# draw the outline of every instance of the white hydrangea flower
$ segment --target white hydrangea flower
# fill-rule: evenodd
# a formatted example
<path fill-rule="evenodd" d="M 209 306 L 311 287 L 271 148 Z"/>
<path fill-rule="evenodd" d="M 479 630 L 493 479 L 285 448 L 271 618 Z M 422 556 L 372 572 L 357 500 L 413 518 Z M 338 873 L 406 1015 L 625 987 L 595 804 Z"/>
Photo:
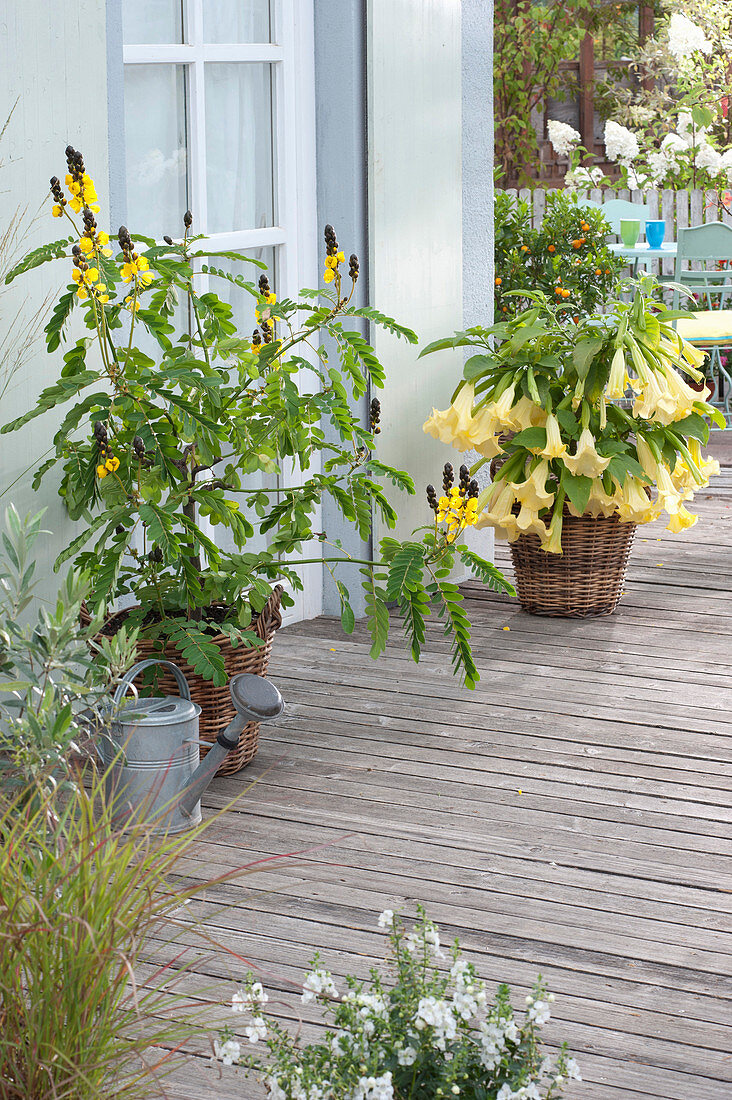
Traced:
<path fill-rule="evenodd" d="M 263 1016 L 254 1016 L 251 1025 L 247 1026 L 244 1030 L 247 1037 L 252 1044 L 256 1043 L 260 1040 L 265 1040 L 267 1036 L 267 1029 L 266 1022 Z"/>
<path fill-rule="evenodd" d="M 394 921 L 394 912 L 390 909 L 386 909 L 378 916 L 378 928 L 392 928 Z"/>
<path fill-rule="evenodd" d="M 418 1052 L 416 1048 L 410 1045 L 408 1045 L 398 1051 L 398 1065 L 407 1066 L 413 1065 L 416 1060 Z"/>
<path fill-rule="evenodd" d="M 244 991 L 238 990 L 232 997 L 232 1002 L 231 1007 L 232 1011 L 242 1013 L 246 1011 L 250 1011 L 266 1003 L 269 999 L 260 982 L 254 982 L 250 989 Z"/>
<path fill-rule="evenodd" d="M 688 143 L 684 138 L 681 133 L 668 133 L 663 139 L 660 146 L 660 150 L 668 160 L 676 160 L 688 150 Z"/>
<path fill-rule="evenodd" d="M 676 136 L 680 137 L 687 148 L 696 146 L 703 140 L 708 131 L 708 127 L 700 126 L 695 126 L 691 112 L 687 111 L 683 111 L 678 114 L 676 125 Z"/>
<path fill-rule="evenodd" d="M 713 175 L 721 174 L 724 170 L 722 163 L 722 155 L 709 143 L 705 141 L 699 144 L 695 156 L 695 163 L 698 168 L 707 170 Z"/>
<path fill-rule="evenodd" d="M 547 129 L 549 140 L 554 150 L 558 155 L 569 156 L 574 148 L 581 140 L 581 134 L 571 126 L 558 120 L 549 120 L 547 124 Z"/>
<path fill-rule="evenodd" d="M 238 1062 L 241 1054 L 241 1046 L 239 1042 L 235 1040 L 227 1040 L 222 1043 L 218 1040 L 214 1040 L 214 1045 L 215 1057 L 221 1061 L 224 1065 L 231 1065 Z"/>
<path fill-rule="evenodd" d="M 607 156 L 612 161 L 617 161 L 627 167 L 639 154 L 639 145 L 637 137 L 630 130 L 614 121 L 608 120 L 605 125 L 604 138 Z"/>
<path fill-rule="evenodd" d="M 323 970 L 315 970 L 307 975 L 303 983 L 303 992 L 301 998 L 302 1002 L 306 1004 L 314 1001 L 318 995 L 338 997 L 339 995 L 331 974 L 327 971 Z"/>
<path fill-rule="evenodd" d="M 713 46 L 706 36 L 702 28 L 680 13 L 674 13 L 671 17 L 668 29 L 668 48 L 679 64 L 697 51 L 708 55 L 712 52 Z"/>
<path fill-rule="evenodd" d="M 665 178 L 671 167 L 671 163 L 662 151 L 658 150 L 650 154 L 648 158 L 648 165 L 651 181 L 654 186 L 658 186 Z"/>
<path fill-rule="evenodd" d="M 565 186 L 571 189 L 581 189 L 594 187 L 600 184 L 604 177 L 603 170 L 596 166 L 592 167 L 586 167 L 581 165 L 566 174 L 565 179 Z"/>

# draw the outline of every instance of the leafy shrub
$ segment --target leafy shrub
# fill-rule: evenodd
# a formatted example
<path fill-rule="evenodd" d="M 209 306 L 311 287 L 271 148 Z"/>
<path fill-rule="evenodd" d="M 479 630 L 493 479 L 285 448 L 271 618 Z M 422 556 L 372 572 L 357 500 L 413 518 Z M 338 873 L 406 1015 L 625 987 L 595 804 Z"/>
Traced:
<path fill-rule="evenodd" d="M 0 559 L 0 772 L 0 790 L 23 790 L 27 798 L 51 790 L 70 777 L 70 756 L 88 734 L 89 721 L 111 685 L 134 661 L 136 634 L 122 629 L 115 637 L 96 644 L 91 640 L 101 624 L 98 618 L 85 628 L 80 627 L 80 612 L 91 587 L 83 573 L 70 571 L 60 588 L 54 606 L 40 605 L 34 618 L 28 614 L 34 600 L 35 578 L 34 546 L 42 531 L 43 512 L 22 519 L 12 505 L 6 512 L 6 530 L 2 533 L 3 555 Z"/>
<path fill-rule="evenodd" d="M 542 291 L 555 306 L 559 320 L 570 320 L 598 309 L 610 295 L 625 263 L 604 243 L 611 226 L 600 209 L 580 206 L 574 194 L 561 191 L 547 192 L 547 205 L 541 229 L 532 228 L 529 204 L 502 191 L 496 195 L 495 312 L 496 320 L 510 319 L 531 305 L 521 292 Z"/>

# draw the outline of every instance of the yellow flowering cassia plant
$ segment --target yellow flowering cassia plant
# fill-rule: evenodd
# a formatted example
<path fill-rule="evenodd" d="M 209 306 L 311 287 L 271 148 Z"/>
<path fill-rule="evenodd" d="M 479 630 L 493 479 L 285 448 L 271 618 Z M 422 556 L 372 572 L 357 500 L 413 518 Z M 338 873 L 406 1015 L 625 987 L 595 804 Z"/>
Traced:
<path fill-rule="evenodd" d="M 29 411 L 1 430 L 11 432 L 58 405 L 70 406 L 53 440 L 52 455 L 37 471 L 35 485 L 54 467 L 61 466 L 61 493 L 71 519 L 83 522 L 80 532 L 59 556 L 57 566 L 70 559 L 90 576 L 92 612 L 111 610 L 119 596 L 132 605 L 126 623 L 144 639 L 172 645 L 203 677 L 225 684 L 224 658 L 216 638 L 225 635 L 236 645 L 260 645 L 250 623 L 281 580 L 296 590 L 303 585 L 297 568 L 310 561 L 326 563 L 341 595 L 343 629 L 352 631 L 356 622 L 341 569 L 347 566 L 364 588 L 373 657 L 383 652 L 394 612 L 404 623 L 414 659 L 419 658 L 427 613 L 441 616 L 453 645 L 455 669 L 471 684 L 477 680 L 460 593 L 448 580 L 457 554 L 474 573 L 495 584 L 505 584 L 500 573 L 459 542 L 459 535 L 476 520 L 477 495 L 464 480 L 436 506 L 442 517 L 406 541 L 383 538 L 373 558 L 353 559 L 319 526 L 320 503 L 329 496 L 365 541 L 370 535 L 373 509 L 391 529 L 398 515 L 384 488 L 385 479 L 407 494 L 415 491 L 410 475 L 380 462 L 376 453 L 381 405 L 372 398 L 368 427 L 357 406 L 369 389 L 383 387 L 384 371 L 372 348 L 354 326 L 365 319 L 414 344 L 416 334 L 378 311 L 354 301 L 360 262 L 341 251 L 333 226 L 326 226 L 324 287 L 301 291 L 296 301 L 276 295 L 264 270 L 254 282 L 215 266 L 219 258 L 262 269 L 265 265 L 232 251 L 217 251 L 193 232 L 190 212 L 184 216 L 182 237 L 154 241 L 120 227 L 113 254 L 109 234 L 97 225 L 98 197 L 80 152 L 68 146 L 66 183 L 51 179 L 52 213 L 71 233 L 29 254 L 7 275 L 7 282 L 51 259 L 68 263 L 70 279 L 46 328 L 48 351 L 55 353 L 65 338 L 71 313 L 78 309 L 89 333 L 66 350 L 58 382 L 44 390 Z M 238 332 L 230 305 L 213 291 L 200 289 L 201 275 L 213 286 L 250 294 L 252 332 Z M 445 436 L 450 439 L 472 420 L 471 403 L 465 394 Z M 304 557 L 305 543 L 324 543 L 321 557 Z"/>
<path fill-rule="evenodd" d="M 466 361 L 463 377 L 446 412 L 434 410 L 423 430 L 463 451 L 471 448 L 482 454 L 469 475 L 498 453 L 505 454 L 494 483 L 477 498 L 475 526 L 493 526 L 500 536 L 512 541 L 529 532 L 538 534 L 544 551 L 560 554 L 563 515 L 618 517 L 623 523 L 647 523 L 666 513 L 670 532 L 683 531 L 697 520 L 683 505 L 720 470 L 717 461 L 702 456 L 701 446 L 708 441 L 710 418 L 724 425 L 719 411 L 707 402 L 708 390 L 696 391 L 683 376 L 700 383 L 704 355 L 677 335 L 672 322 L 684 313 L 669 311 L 655 296 L 657 283 L 645 276 L 633 284 L 632 301 L 610 301 L 604 313 L 588 314 L 569 325 L 543 294 L 522 293 L 536 303 L 511 320 L 486 328 L 476 327 L 428 345 L 422 355 L 454 347 L 475 347 L 478 352 Z"/>

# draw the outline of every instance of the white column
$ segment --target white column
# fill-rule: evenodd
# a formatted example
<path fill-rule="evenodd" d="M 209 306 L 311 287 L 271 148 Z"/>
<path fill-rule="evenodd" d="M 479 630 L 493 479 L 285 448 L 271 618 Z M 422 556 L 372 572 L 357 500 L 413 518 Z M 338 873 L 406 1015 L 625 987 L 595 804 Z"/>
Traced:
<path fill-rule="evenodd" d="M 462 145 L 461 0 L 368 0 L 368 34 L 367 57 L 368 88 L 370 292 L 371 304 L 418 331 L 421 346 L 462 326 Z M 400 493 L 401 537 L 430 520 L 424 493 L 426 483 L 440 484 L 442 464 L 458 456 L 421 431 L 433 405 L 445 408 L 462 371 L 461 353 L 440 353 L 418 361 L 418 350 L 377 329 L 372 333 L 377 353 L 388 371 L 385 391 L 380 394 L 382 413 L 378 455 L 385 462 L 409 470 L 418 489 L 411 499 Z"/>

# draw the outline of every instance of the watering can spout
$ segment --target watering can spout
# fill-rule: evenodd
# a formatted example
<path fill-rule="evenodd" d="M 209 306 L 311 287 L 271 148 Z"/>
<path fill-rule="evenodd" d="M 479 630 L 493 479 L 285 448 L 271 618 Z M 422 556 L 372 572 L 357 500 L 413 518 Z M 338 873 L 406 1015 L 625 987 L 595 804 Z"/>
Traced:
<path fill-rule="evenodd" d="M 248 673 L 242 673 L 233 677 L 229 685 L 232 699 L 237 712 L 234 718 L 218 736 L 216 741 L 182 789 L 179 808 L 186 817 L 192 817 L 204 792 L 228 754 L 237 747 L 240 735 L 249 722 L 266 722 L 278 717 L 284 709 L 284 702 L 281 694 L 274 684 L 263 677 Z"/>

